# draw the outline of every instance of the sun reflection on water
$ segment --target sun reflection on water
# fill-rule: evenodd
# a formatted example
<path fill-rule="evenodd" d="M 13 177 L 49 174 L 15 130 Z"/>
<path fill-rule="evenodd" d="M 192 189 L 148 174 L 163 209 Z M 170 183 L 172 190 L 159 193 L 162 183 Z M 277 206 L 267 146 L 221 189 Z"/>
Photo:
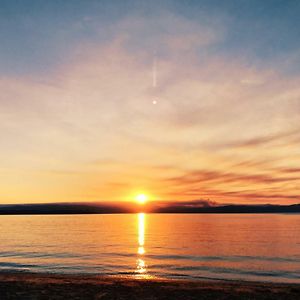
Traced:
<path fill-rule="evenodd" d="M 145 255 L 145 250 L 144 246 L 145 242 L 145 215 L 144 213 L 140 213 L 136 216 L 138 216 L 138 251 L 137 249 L 138 258 L 136 264 L 136 273 L 142 278 L 149 278 L 149 275 L 145 274 L 147 273 L 147 267 L 145 262 L 143 258 L 144 253 Z"/>
<path fill-rule="evenodd" d="M 144 242 L 145 226 L 145 214 L 143 213 L 139 213 L 138 216 L 138 241 L 139 247 L 143 247 L 144 246 Z"/>

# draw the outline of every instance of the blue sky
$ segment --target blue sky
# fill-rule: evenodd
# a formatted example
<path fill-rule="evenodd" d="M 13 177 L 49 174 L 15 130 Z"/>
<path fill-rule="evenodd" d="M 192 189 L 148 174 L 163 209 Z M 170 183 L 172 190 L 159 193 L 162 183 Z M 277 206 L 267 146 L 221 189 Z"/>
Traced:
<path fill-rule="evenodd" d="M 282 70 L 294 72 L 298 72 L 299 53 L 300 41 L 299 36 L 300 19 L 299 21 L 300 5 L 299 1 L 281 1 L 275 0 L 259 1 L 154 1 L 30 1 L 1 1 L 0 14 L 0 68 L 2 73 L 19 74 L 44 72 L 51 68 L 68 60 L 73 54 L 73 49 L 82 43 L 90 42 L 97 43 L 103 42 L 111 37 L 114 25 L 131 16 L 160 18 L 163 13 L 168 12 L 207 26 L 217 26 L 224 31 L 224 38 L 220 40 L 209 49 L 210 52 L 232 57 L 243 57 L 249 64 L 272 64 L 277 63 Z M 147 39 L 147 29 L 144 35 L 139 36 L 139 43 L 143 43 L 142 39 Z M 167 28 L 154 28 L 159 31 Z"/>

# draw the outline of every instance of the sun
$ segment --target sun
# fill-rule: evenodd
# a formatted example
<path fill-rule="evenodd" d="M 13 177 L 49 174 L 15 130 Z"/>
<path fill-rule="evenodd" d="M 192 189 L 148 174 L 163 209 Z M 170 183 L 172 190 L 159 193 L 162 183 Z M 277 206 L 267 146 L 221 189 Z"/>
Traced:
<path fill-rule="evenodd" d="M 140 204 L 145 204 L 143 203 L 147 202 L 148 198 L 148 196 L 144 194 L 138 194 L 135 198 L 136 201 Z"/>

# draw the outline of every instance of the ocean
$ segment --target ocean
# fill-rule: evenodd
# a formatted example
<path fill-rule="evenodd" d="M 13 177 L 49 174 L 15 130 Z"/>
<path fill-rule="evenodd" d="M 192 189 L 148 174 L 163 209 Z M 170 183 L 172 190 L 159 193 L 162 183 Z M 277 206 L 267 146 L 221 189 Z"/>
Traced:
<path fill-rule="evenodd" d="M 0 216 L 0 271 L 76 274 L 89 274 L 123 276 L 138 278 L 161 278 L 194 280 L 213 279 L 300 283 L 300 214 L 142 214 L 52 215 Z"/>

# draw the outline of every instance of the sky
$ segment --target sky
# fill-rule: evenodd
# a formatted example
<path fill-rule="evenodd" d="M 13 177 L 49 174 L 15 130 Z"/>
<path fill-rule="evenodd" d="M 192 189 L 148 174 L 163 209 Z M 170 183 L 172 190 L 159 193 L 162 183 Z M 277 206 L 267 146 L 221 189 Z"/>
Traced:
<path fill-rule="evenodd" d="M 133 199 L 135 194 L 146 193 L 153 200 L 191 201 L 204 199 L 221 203 L 278 204 L 300 203 L 300 2 L 295 0 L 183 1 L 125 1 L 76 1 L 0 0 L 0 204 L 19 203 L 118 201 Z"/>

